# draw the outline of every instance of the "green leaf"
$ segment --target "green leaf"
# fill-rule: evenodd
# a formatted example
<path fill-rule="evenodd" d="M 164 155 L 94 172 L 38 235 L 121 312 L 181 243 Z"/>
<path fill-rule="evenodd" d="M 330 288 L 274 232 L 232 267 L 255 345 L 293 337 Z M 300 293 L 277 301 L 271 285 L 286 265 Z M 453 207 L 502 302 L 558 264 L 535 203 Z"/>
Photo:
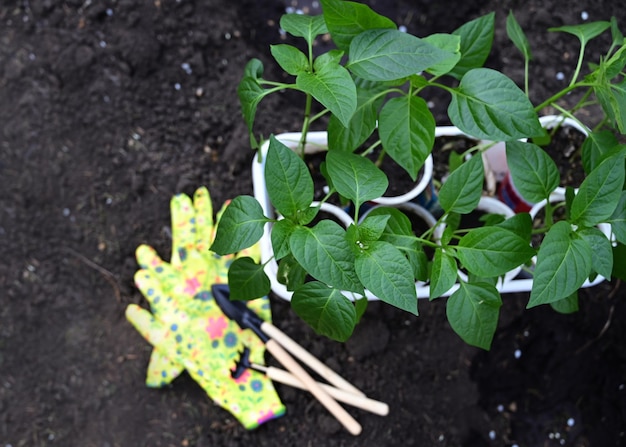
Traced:
<path fill-rule="evenodd" d="M 250 300 L 262 297 L 266 295 L 270 292 L 271 286 L 270 281 L 264 271 L 264 266 L 257 264 L 251 257 L 242 257 L 234 260 L 230 266 L 228 272 L 228 282 L 230 289 L 230 295 L 232 300 Z"/>
<path fill-rule="evenodd" d="M 532 143 L 527 143 L 516 141 L 508 141 L 506 144 L 506 157 L 511 176 L 516 188 L 525 200 L 531 203 L 537 203 L 544 199 L 547 199 L 559 184 L 560 178 L 558 169 L 552 158 L 540 147 Z"/>
<path fill-rule="evenodd" d="M 611 80 L 621 72 L 622 72 L 626 64 L 626 43 L 622 43 L 618 45 L 622 46 L 609 58 L 605 61 L 601 60 L 600 64 L 605 73 L 606 79 Z"/>
<path fill-rule="evenodd" d="M 383 233 L 391 216 L 389 215 L 375 215 L 369 214 L 363 221 L 358 224 L 358 231 L 360 239 L 363 243 L 367 243 L 379 240 Z"/>
<path fill-rule="evenodd" d="M 449 54 L 448 58 L 433 66 L 429 67 L 426 71 L 435 76 L 441 76 L 450 72 L 458 63 L 461 58 L 460 45 L 461 40 L 460 36 L 456 35 L 441 33 L 436 33 L 423 38 L 423 40 L 432 45 L 447 52 Z"/>
<path fill-rule="evenodd" d="M 619 27 L 617 20 L 615 16 L 612 16 L 610 20 L 611 26 L 611 33 L 613 41 L 613 45 L 617 46 L 621 46 L 624 42 L 624 36 Z"/>
<path fill-rule="evenodd" d="M 626 174 L 623 156 L 618 155 L 605 160 L 595 169 L 589 175 L 583 182 L 573 200 L 570 212 L 571 220 L 576 224 L 589 227 L 594 226 L 610 217 L 615 210 L 621 196 Z"/>
<path fill-rule="evenodd" d="M 278 282 L 286 286 L 288 291 L 293 291 L 305 283 L 307 272 L 295 259 L 290 253 L 282 259 L 278 265 L 277 278 Z"/>
<path fill-rule="evenodd" d="M 376 13 L 368 6 L 354 2 L 339 0 L 321 0 L 325 22 L 331 34 L 333 41 L 339 49 L 347 51 L 353 38 L 360 34 L 364 31 L 370 29 L 397 29 L 396 25 L 388 18 Z"/>
<path fill-rule="evenodd" d="M 503 275 L 509 271 L 525 263 L 535 255 L 535 250 L 529 245 L 528 241 L 511 231 L 498 227 L 491 226 L 474 228 L 468 232 L 461 238 L 457 247 L 457 255 L 463 266 L 471 273 L 484 277 L 491 277 Z"/>
<path fill-rule="evenodd" d="M 594 90 L 604 111 L 613 122 L 622 134 L 626 133 L 626 79 L 625 79 L 618 83 L 608 83 L 610 82 L 599 83 L 595 85 Z"/>
<path fill-rule="evenodd" d="M 327 170 L 338 193 L 352 201 L 357 209 L 365 202 L 371 200 L 378 198 L 383 195 L 388 186 L 387 176 L 368 159 L 348 152 L 331 150 L 327 153 L 326 160 Z"/>
<path fill-rule="evenodd" d="M 367 297 L 359 297 L 361 298 L 356 298 L 354 302 L 355 304 L 356 313 L 356 317 L 357 323 L 359 322 L 367 309 L 368 305 L 368 301 Z"/>
<path fill-rule="evenodd" d="M 619 144 L 617 139 L 613 132 L 606 130 L 589 133 L 582 146 L 582 153 L 581 157 L 584 169 L 587 174 L 593 171 L 604 159 L 613 154 Z"/>
<path fill-rule="evenodd" d="M 397 248 L 387 242 L 376 241 L 370 243 L 369 247 L 356 257 L 355 267 L 357 274 L 363 285 L 383 301 L 394 306 L 417 315 L 417 300 L 416 289 L 411 267 L 406 258 Z"/>
<path fill-rule="evenodd" d="M 579 311 L 578 294 L 579 293 L 575 292 L 567 297 L 555 302 L 550 303 L 550 306 L 557 312 L 564 314 L 570 314 Z"/>
<path fill-rule="evenodd" d="M 311 95 L 339 119 L 344 126 L 348 126 L 357 106 L 357 98 L 356 87 L 348 70 L 339 64 L 337 57 L 341 53 L 336 53 L 332 51 L 321 55 L 314 61 L 314 73 L 307 72 L 299 74 L 296 78 L 296 84 L 299 89 Z"/>
<path fill-rule="evenodd" d="M 303 160 L 294 152 L 271 135 L 265 169 L 265 177 L 269 198 L 276 209 L 284 216 L 295 217 L 298 211 L 307 209 L 313 200 L 314 192 L 314 185 L 308 168 Z"/>
<path fill-rule="evenodd" d="M 460 288 L 449 297 L 446 307 L 447 318 L 453 330 L 468 344 L 484 349 L 489 350 L 497 327 L 499 316 L 499 310 L 502 304 L 501 298 L 497 290 L 493 285 L 485 283 L 467 283 L 461 282 Z"/>
<path fill-rule="evenodd" d="M 262 208 L 258 201 L 253 197 L 244 195 L 236 197 L 226 208 L 219 222 L 215 239 L 210 249 L 212 251 L 219 255 L 223 255 L 235 253 L 251 246 L 255 243 L 262 237 L 264 224 L 271 221 L 264 216 Z"/>
<path fill-rule="evenodd" d="M 348 127 L 344 126 L 336 116 L 331 115 L 327 128 L 328 136 L 328 146 L 333 150 L 340 150 L 352 152 L 366 141 L 372 134 L 376 128 L 378 116 L 378 107 L 383 98 L 375 100 L 371 98 L 377 93 L 375 90 L 367 90 L 357 86 L 357 107 L 355 112 L 351 117 Z"/>
<path fill-rule="evenodd" d="M 284 14 L 280 20 L 280 27 L 287 32 L 296 37 L 301 37 L 305 39 L 310 46 L 317 36 L 328 32 L 324 18 L 322 15 L 313 16 L 305 14 L 294 14 Z"/>
<path fill-rule="evenodd" d="M 528 308 L 557 301 L 567 297 L 579 289 L 588 277 L 592 269 L 591 260 L 592 253 L 588 243 L 573 232 L 569 223 L 565 221 L 560 221 L 553 225 L 547 233 L 539 249 L 532 288 Z"/>
<path fill-rule="evenodd" d="M 441 296 L 453 287 L 457 278 L 457 265 L 455 259 L 449 254 L 441 249 L 436 249 L 433 260 L 430 282 L 430 299 L 432 300 Z"/>
<path fill-rule="evenodd" d="M 406 95 L 391 99 L 383 106 L 379 118 L 379 134 L 384 148 L 388 155 L 395 161 L 415 180 L 420 169 L 431 152 L 435 137 L 435 130 L 436 124 L 433 116 L 428 107 L 427 103 L 420 97 Z"/>
<path fill-rule="evenodd" d="M 533 106 L 526 95 L 510 78 L 495 70 L 484 68 L 478 68 L 469 71 L 464 75 L 458 87 L 454 89 L 451 102 L 448 108 L 448 112 L 451 122 L 465 133 L 477 138 L 495 141 L 506 141 L 541 135 L 544 131 L 540 124 Z"/>
<path fill-rule="evenodd" d="M 488 56 L 491 50 L 494 35 L 495 23 L 495 13 L 492 12 L 464 24 L 451 34 L 461 36 L 461 59 L 450 74 L 460 80 L 470 69 L 482 67 Z"/>
<path fill-rule="evenodd" d="M 613 266 L 613 255 L 611 242 L 600 230 L 594 227 L 579 230 L 577 233 L 582 239 L 586 241 L 591 249 L 591 258 L 592 270 L 605 278 L 610 279 L 611 277 Z"/>
<path fill-rule="evenodd" d="M 575 25 L 564 25 L 566 26 L 548 28 L 548 31 L 555 32 L 565 32 L 576 36 L 579 40 L 583 48 L 586 46 L 587 42 L 601 34 L 611 26 L 610 22 L 606 21 L 596 21 L 588 23 Z"/>
<path fill-rule="evenodd" d="M 295 76 L 310 70 L 309 63 L 306 55 L 297 48 L 288 44 L 270 45 L 271 54 L 283 70 L 289 74 Z"/>
<path fill-rule="evenodd" d="M 428 260 L 420 242 L 416 237 L 410 220 L 403 212 L 396 208 L 388 207 L 377 207 L 369 213 L 368 217 L 381 216 L 389 217 L 385 228 L 379 239 L 390 243 L 402 251 L 407 257 L 413 269 L 413 275 L 416 278 L 426 282 L 428 274 L 427 269 Z"/>
<path fill-rule="evenodd" d="M 378 81 L 392 81 L 416 74 L 449 59 L 452 54 L 412 35 L 395 30 L 385 29 L 376 29 L 363 32 L 353 39 L 350 46 L 348 67 L 353 74 L 367 80 Z"/>
<path fill-rule="evenodd" d="M 277 261 L 289 254 L 289 237 L 296 227 L 295 223 L 288 219 L 283 219 L 273 224 L 271 232 L 271 239 L 274 257 Z"/>
<path fill-rule="evenodd" d="M 291 300 L 291 307 L 298 316 L 312 327 L 316 333 L 326 336 L 337 341 L 344 342 L 352 335 L 357 319 L 356 311 L 354 304 L 338 290 L 319 282 L 309 282 L 297 289 L 294 293 Z"/>
<path fill-rule="evenodd" d="M 614 261 L 613 265 L 613 269 L 611 277 L 615 278 L 619 278 L 626 281 L 626 244 L 618 243 L 613 249 L 613 257 Z"/>
<path fill-rule="evenodd" d="M 530 44 L 523 30 L 517 21 L 512 11 L 509 11 L 506 22 L 506 31 L 509 38 L 521 53 L 527 61 L 532 59 Z"/>
<path fill-rule="evenodd" d="M 363 288 L 356 274 L 354 267 L 354 254 L 346 238 L 345 231 L 339 224 L 330 220 L 323 220 L 313 227 L 298 227 L 292 234 L 289 241 L 292 253 L 296 260 L 315 278 L 333 287 L 358 293 L 363 293 Z"/>
<path fill-rule="evenodd" d="M 522 238 L 528 243 L 530 243 L 532 234 L 532 227 L 533 225 L 531 216 L 527 213 L 519 213 L 501 222 L 497 226 L 513 232 Z"/>
<path fill-rule="evenodd" d="M 252 134 L 254 122 L 258 105 L 261 101 L 269 92 L 261 87 L 259 80 L 263 74 L 263 65 L 261 61 L 257 59 L 251 59 L 247 64 L 244 70 L 244 75 L 238 86 L 237 91 L 244 119 L 250 133 L 252 148 L 256 148 L 258 145 Z"/>
<path fill-rule="evenodd" d="M 484 168 L 481 156 L 474 156 L 449 175 L 448 179 L 441 187 L 439 195 L 439 200 L 442 207 L 447 213 L 454 212 L 462 214 L 466 214 L 474 210 L 477 206 L 481 196 L 484 178 Z"/>
<path fill-rule="evenodd" d="M 612 230 L 617 240 L 622 244 L 626 244 L 626 191 L 622 191 L 620 197 L 618 204 L 613 213 L 607 222 L 612 225 Z"/>

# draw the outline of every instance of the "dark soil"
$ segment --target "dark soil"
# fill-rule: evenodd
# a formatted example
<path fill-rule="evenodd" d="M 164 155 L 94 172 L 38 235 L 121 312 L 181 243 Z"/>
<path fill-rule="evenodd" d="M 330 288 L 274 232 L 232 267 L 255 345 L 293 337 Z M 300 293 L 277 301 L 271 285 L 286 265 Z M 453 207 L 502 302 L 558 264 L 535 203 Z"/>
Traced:
<path fill-rule="evenodd" d="M 360 438 L 351 437 L 310 395 L 279 385 L 277 389 L 288 410 L 285 416 L 248 433 L 185 375 L 163 390 L 146 389 L 144 379 L 151 348 L 123 317 L 128 303 L 146 303 L 131 282 L 136 268 L 134 249 L 148 242 L 166 259 L 170 257 L 169 202 L 171 195 L 207 185 L 217 205 L 239 193 L 251 194 L 248 141 L 234 92 L 245 62 L 253 56 L 269 62 L 268 44 L 281 41 L 276 24 L 285 6 L 281 1 L 105 0 L 3 0 L 0 8 L 0 247 L 5 259 L 0 266 L 0 446 L 367 446 L 626 446 L 626 287 L 613 281 L 580 292 L 580 312 L 564 317 L 546 306 L 523 312 L 528 294 L 505 295 L 500 326 L 490 353 L 468 347 L 453 333 L 445 319 L 445 300 L 421 301 L 419 318 L 373 302 L 350 342 L 340 344 L 318 337 L 298 320 L 284 300 L 272 299 L 274 323 L 371 396 L 389 403 L 392 412 L 385 418 L 350 409 L 364 427 Z M 593 21 L 615 15 L 626 28 L 626 5 L 612 0 L 559 2 L 523 1 L 376 1 L 371 4 L 417 35 L 451 31 L 471 19 L 495 9 L 498 25 L 490 67 L 501 68 L 521 84 L 524 64 L 503 30 L 507 12 L 513 8 L 533 45 L 532 100 L 537 103 L 568 81 L 558 81 L 556 72 L 570 75 L 578 45 L 574 37 L 544 31 L 546 27 L 578 23 L 584 10 Z M 292 93 L 264 100 L 257 128 L 266 134 L 294 130 L 301 120 Z M 438 123 L 443 124 L 447 96 L 430 97 Z M 608 35 L 589 46 L 589 56 L 606 47 Z M 268 78 L 282 76 L 275 67 L 267 63 Z"/>

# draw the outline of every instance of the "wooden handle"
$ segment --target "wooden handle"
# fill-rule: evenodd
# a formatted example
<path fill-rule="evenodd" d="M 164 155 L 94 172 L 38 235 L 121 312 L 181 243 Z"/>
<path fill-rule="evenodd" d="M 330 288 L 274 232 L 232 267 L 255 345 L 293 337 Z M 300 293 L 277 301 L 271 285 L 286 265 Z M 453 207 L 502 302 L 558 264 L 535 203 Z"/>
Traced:
<path fill-rule="evenodd" d="M 337 387 L 353 394 L 365 397 L 365 394 L 311 354 L 282 331 L 270 323 L 264 322 L 261 326 L 262 331 L 266 333 L 271 338 L 277 341 L 288 351 L 319 374 L 326 380 Z"/>
<path fill-rule="evenodd" d="M 289 371 L 300 380 L 300 381 L 333 416 L 353 435 L 358 435 L 362 431 L 360 424 L 324 390 L 318 384 L 289 354 L 281 346 L 276 340 L 271 339 L 266 342 L 266 349 Z"/>
<path fill-rule="evenodd" d="M 370 412 L 378 415 L 385 416 L 389 414 L 389 408 L 386 403 L 378 401 L 365 397 L 354 394 L 327 384 L 318 382 L 318 383 L 330 396 L 339 401 L 347 404 Z M 273 367 L 265 367 L 258 365 L 254 365 L 254 368 L 265 372 L 268 377 L 273 380 L 287 385 L 306 390 L 304 384 L 296 377 L 287 371 Z"/>

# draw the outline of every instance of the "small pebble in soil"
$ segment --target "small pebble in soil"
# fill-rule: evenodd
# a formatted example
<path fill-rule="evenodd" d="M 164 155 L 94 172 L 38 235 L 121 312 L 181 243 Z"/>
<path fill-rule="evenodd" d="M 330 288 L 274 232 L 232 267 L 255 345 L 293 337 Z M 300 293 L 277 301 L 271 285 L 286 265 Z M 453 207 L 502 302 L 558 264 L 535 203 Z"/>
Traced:
<path fill-rule="evenodd" d="M 495 440 L 496 438 L 496 432 L 494 430 L 490 430 L 492 431 L 489 431 L 489 439 L 491 440 Z"/>
<path fill-rule="evenodd" d="M 501 404 L 497 406 L 497 410 L 500 414 L 501 413 L 504 411 L 504 406 Z"/>
<path fill-rule="evenodd" d="M 564 80 L 565 76 L 563 72 L 557 72 L 556 75 L 556 79 L 560 81 Z"/>
<path fill-rule="evenodd" d="M 102 40 L 99 42 L 99 46 L 102 48 L 106 48 L 107 44 L 104 40 Z"/>
<path fill-rule="evenodd" d="M 581 19 L 584 21 L 588 20 L 589 16 L 589 15 L 586 11 L 582 11 L 581 14 Z"/>
<path fill-rule="evenodd" d="M 567 420 L 567 424 L 569 427 L 573 427 L 575 424 L 575 420 L 574 418 L 570 418 Z"/>
<path fill-rule="evenodd" d="M 438 439 L 440 443 L 441 442 L 444 442 L 445 438 L 443 434 L 441 434 Z"/>
<path fill-rule="evenodd" d="M 112 9 L 111 8 L 107 8 L 106 11 L 106 15 L 109 16 L 113 16 L 114 13 Z"/>
<path fill-rule="evenodd" d="M 68 217 L 70 214 L 70 210 L 68 208 L 64 208 L 62 212 L 63 214 L 63 216 Z"/>
<path fill-rule="evenodd" d="M 180 90 L 181 88 L 181 84 L 179 83 L 175 83 L 174 86 L 175 90 Z"/>
<path fill-rule="evenodd" d="M 403 25 L 400 25 L 398 28 L 399 31 L 402 32 L 406 33 L 407 31 L 407 27 Z"/>
<path fill-rule="evenodd" d="M 186 74 L 190 75 L 192 72 L 192 71 L 191 67 L 189 63 L 182 63 L 181 66 L 182 70 L 185 71 Z"/>
<path fill-rule="evenodd" d="M 514 356 L 517 360 L 518 359 L 522 356 L 522 354 L 521 350 L 518 349 L 514 351 Z"/>

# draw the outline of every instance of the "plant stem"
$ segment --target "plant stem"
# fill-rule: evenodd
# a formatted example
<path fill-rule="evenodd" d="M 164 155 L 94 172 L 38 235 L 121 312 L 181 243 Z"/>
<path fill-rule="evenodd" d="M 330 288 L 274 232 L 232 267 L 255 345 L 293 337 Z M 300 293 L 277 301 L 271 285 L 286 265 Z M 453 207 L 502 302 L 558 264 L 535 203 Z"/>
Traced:
<path fill-rule="evenodd" d="M 380 139 L 371 145 L 360 154 L 362 156 L 366 156 L 372 152 L 375 148 L 382 144 L 382 142 Z"/>
<path fill-rule="evenodd" d="M 593 84 L 589 83 L 581 82 L 582 83 L 573 84 L 558 92 L 534 108 L 535 112 L 539 112 L 539 111 L 555 102 L 562 97 L 566 95 L 570 92 L 579 87 L 585 87 L 583 86 L 593 87 Z"/>
<path fill-rule="evenodd" d="M 524 67 L 525 74 L 524 78 L 525 86 L 525 91 L 527 98 L 529 95 L 529 61 L 528 57 L 525 57 L 525 69 Z"/>
<path fill-rule="evenodd" d="M 571 87 L 571 86 L 575 85 L 576 81 L 578 78 L 580 71 L 581 70 L 584 56 L 585 46 L 585 41 L 581 42 L 581 50 L 580 48 L 576 69 L 569 86 Z"/>
<path fill-rule="evenodd" d="M 301 158 L 304 158 L 306 142 L 310 124 L 310 117 L 312 102 L 312 97 L 310 94 L 306 94 L 306 100 L 304 117 L 301 136 L 298 146 L 300 153 Z"/>

